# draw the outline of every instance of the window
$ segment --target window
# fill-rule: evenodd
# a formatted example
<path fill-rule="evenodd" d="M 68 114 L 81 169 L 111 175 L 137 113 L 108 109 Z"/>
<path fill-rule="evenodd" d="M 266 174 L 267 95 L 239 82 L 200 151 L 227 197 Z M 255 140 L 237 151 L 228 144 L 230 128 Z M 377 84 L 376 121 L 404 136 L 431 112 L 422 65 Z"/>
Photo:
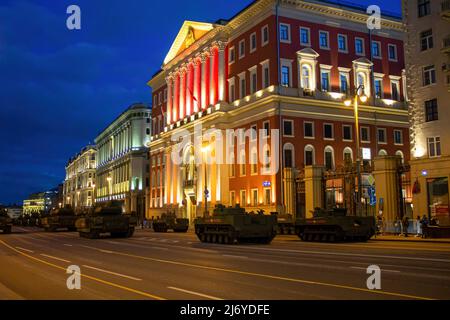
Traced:
<path fill-rule="evenodd" d="M 432 29 L 428 30 L 421 32 L 420 36 L 421 46 L 421 51 L 425 51 L 434 47 L 433 36 Z"/>
<path fill-rule="evenodd" d="M 302 70 L 302 88 L 307 89 L 311 89 L 311 76 L 310 67 L 307 65 L 303 65 Z"/>
<path fill-rule="evenodd" d="M 436 82 L 436 73 L 434 65 L 432 65 L 423 68 L 423 85 L 426 86 L 437 83 Z"/>
<path fill-rule="evenodd" d="M 332 148 L 328 146 L 328 147 L 325 148 L 325 168 L 328 170 L 333 170 L 334 168 L 334 152 Z"/>
<path fill-rule="evenodd" d="M 311 45 L 310 40 L 310 30 L 309 28 L 301 27 L 300 30 L 300 44 L 305 46 L 309 46 Z"/>
<path fill-rule="evenodd" d="M 388 47 L 388 57 L 390 61 L 392 61 L 396 62 L 397 60 L 397 46 L 393 44 L 389 44 Z"/>
<path fill-rule="evenodd" d="M 263 135 L 264 137 L 268 137 L 270 134 L 270 125 L 269 121 L 265 121 L 263 124 Z"/>
<path fill-rule="evenodd" d="M 230 48 L 229 51 L 229 63 L 231 64 L 235 62 L 235 48 L 234 46 Z"/>
<path fill-rule="evenodd" d="M 352 163 L 353 161 L 353 152 L 351 148 L 347 147 L 344 150 L 344 162 L 347 163 Z"/>
<path fill-rule="evenodd" d="M 307 145 L 305 148 L 305 156 L 304 154 L 305 160 L 305 166 L 309 166 L 314 165 L 315 162 L 314 157 L 314 147 L 311 145 Z"/>
<path fill-rule="evenodd" d="M 434 121 L 438 120 L 438 108 L 437 99 L 433 99 L 425 102 L 425 108 L 426 120 L 427 122 Z"/>
<path fill-rule="evenodd" d="M 245 176 L 246 174 L 246 157 L 245 150 L 242 150 L 240 154 L 240 174 L 241 176 Z"/>
<path fill-rule="evenodd" d="M 230 153 L 230 160 L 229 169 L 230 177 L 235 177 L 235 160 L 234 151 Z"/>
<path fill-rule="evenodd" d="M 252 205 L 254 206 L 258 206 L 258 189 L 252 189 Z"/>
<path fill-rule="evenodd" d="M 381 58 L 381 43 L 378 41 L 372 41 L 372 54 L 373 58 Z"/>
<path fill-rule="evenodd" d="M 368 127 L 361 127 L 361 140 L 364 142 L 370 142 L 370 132 Z"/>
<path fill-rule="evenodd" d="M 239 57 L 241 60 L 244 56 L 245 58 L 245 39 L 244 39 L 239 42 Z"/>
<path fill-rule="evenodd" d="M 293 168 L 293 162 L 294 164 L 293 157 L 293 146 L 285 146 L 284 149 L 284 168 Z"/>
<path fill-rule="evenodd" d="M 230 206 L 234 207 L 236 203 L 235 195 L 235 191 L 230 191 Z"/>
<path fill-rule="evenodd" d="M 391 81 L 391 90 L 392 100 L 399 101 L 399 82 L 397 81 Z"/>
<path fill-rule="evenodd" d="M 251 175 L 255 175 L 258 174 L 258 169 L 257 171 L 258 165 L 258 156 L 256 148 L 254 148 L 253 150 L 252 148 L 251 156 L 250 161 L 251 159 Z"/>
<path fill-rule="evenodd" d="M 250 53 L 254 52 L 255 50 L 256 52 L 257 46 L 257 40 L 256 33 L 252 33 L 254 34 L 251 34 L 250 39 Z"/>
<path fill-rule="evenodd" d="M 245 76 L 241 78 L 240 79 L 240 97 L 241 99 L 245 97 L 246 95 L 246 81 Z"/>
<path fill-rule="evenodd" d="M 252 94 L 256 92 L 257 90 L 257 70 L 256 65 L 254 68 L 250 70 L 250 93 Z"/>
<path fill-rule="evenodd" d="M 352 141 L 352 126 L 348 125 L 344 125 L 343 128 L 343 140 L 346 141 Z"/>
<path fill-rule="evenodd" d="M 321 73 L 321 87 L 323 92 L 327 92 L 330 91 L 330 71 L 326 70 L 322 70 Z"/>
<path fill-rule="evenodd" d="M 375 91 L 375 98 L 380 99 L 384 98 L 383 97 L 383 88 L 382 79 L 375 79 L 374 83 Z"/>
<path fill-rule="evenodd" d="M 319 34 L 319 40 L 320 48 L 323 49 L 329 49 L 329 33 L 325 31 L 320 31 Z"/>
<path fill-rule="evenodd" d="M 262 29 L 262 46 L 266 45 L 267 43 L 268 45 L 269 39 L 269 31 L 268 26 L 264 26 Z"/>
<path fill-rule="evenodd" d="M 293 137 L 294 133 L 293 125 L 293 120 L 283 120 L 283 134 L 284 136 L 288 136 Z"/>
<path fill-rule="evenodd" d="M 403 134 L 401 130 L 394 130 L 394 144 L 398 145 L 402 145 L 403 143 Z"/>
<path fill-rule="evenodd" d="M 440 137 L 431 137 L 427 139 L 428 145 L 428 151 L 429 157 L 437 157 L 441 156 L 441 144 Z"/>
<path fill-rule="evenodd" d="M 290 68 L 287 66 L 282 66 L 282 81 L 281 85 L 285 87 L 290 87 Z"/>
<path fill-rule="evenodd" d="M 234 102 L 236 99 L 235 86 L 235 82 L 234 78 L 230 79 L 229 80 L 229 96 L 230 102 Z"/>
<path fill-rule="evenodd" d="M 164 99 L 164 102 L 167 102 L 167 88 L 165 88 L 164 91 L 164 97 L 163 95 Z"/>
<path fill-rule="evenodd" d="M 431 14 L 431 1 L 429 0 L 418 0 L 418 15 L 419 17 L 423 17 Z"/>
<path fill-rule="evenodd" d="M 149 135 L 150 135 L 150 128 L 147 128 L 146 130 L 146 134 Z"/>
<path fill-rule="evenodd" d="M 366 75 L 364 73 L 360 72 L 359 74 L 358 72 L 357 79 L 357 84 L 358 88 L 360 86 L 364 86 L 365 88 L 366 80 Z"/>
<path fill-rule="evenodd" d="M 304 122 L 304 137 L 307 138 L 314 138 L 314 123 L 312 122 Z"/>
<path fill-rule="evenodd" d="M 338 37 L 338 50 L 341 52 L 347 53 L 348 51 L 347 41 L 347 37 L 348 36 L 339 34 Z"/>
<path fill-rule="evenodd" d="M 290 43 L 290 25 L 288 24 L 280 24 L 280 40 L 281 42 Z"/>
<path fill-rule="evenodd" d="M 387 143 L 386 136 L 386 129 L 382 128 L 383 129 L 377 129 L 377 133 L 378 141 L 379 144 L 383 144 Z"/>
<path fill-rule="evenodd" d="M 348 93 L 348 73 L 342 73 L 341 71 L 340 76 L 340 92 L 346 94 Z"/>
<path fill-rule="evenodd" d="M 263 88 L 266 88 L 270 86 L 270 77 L 269 70 L 269 66 L 268 64 L 263 66 Z"/>
<path fill-rule="evenodd" d="M 246 190 L 241 190 L 240 193 L 240 203 L 242 206 L 246 206 L 247 204 Z"/>
<path fill-rule="evenodd" d="M 327 139 L 334 139 L 334 128 L 333 124 L 324 124 L 324 138 Z"/>
<path fill-rule="evenodd" d="M 252 125 L 250 128 L 250 137 L 251 141 L 256 141 L 257 139 L 257 127 L 256 125 Z"/>
<path fill-rule="evenodd" d="M 264 201 L 265 205 L 270 205 L 271 203 L 271 189 L 269 188 L 265 188 L 264 191 Z"/>
<path fill-rule="evenodd" d="M 355 50 L 356 54 L 361 56 L 365 55 L 364 43 L 364 39 L 360 38 L 355 38 Z"/>

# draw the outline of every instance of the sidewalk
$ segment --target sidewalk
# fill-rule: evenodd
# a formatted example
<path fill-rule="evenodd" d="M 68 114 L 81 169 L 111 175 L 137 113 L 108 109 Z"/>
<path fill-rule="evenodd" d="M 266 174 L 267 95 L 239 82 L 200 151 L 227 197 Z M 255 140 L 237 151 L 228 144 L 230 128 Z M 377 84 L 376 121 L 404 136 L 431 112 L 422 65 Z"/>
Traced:
<path fill-rule="evenodd" d="M 395 235 L 377 235 L 371 238 L 372 241 L 392 241 L 411 242 L 432 243 L 445 243 L 450 244 L 450 238 L 443 238 L 429 239 L 425 239 L 417 237 L 414 236 L 416 235 L 408 235 L 408 237 L 401 236 Z"/>

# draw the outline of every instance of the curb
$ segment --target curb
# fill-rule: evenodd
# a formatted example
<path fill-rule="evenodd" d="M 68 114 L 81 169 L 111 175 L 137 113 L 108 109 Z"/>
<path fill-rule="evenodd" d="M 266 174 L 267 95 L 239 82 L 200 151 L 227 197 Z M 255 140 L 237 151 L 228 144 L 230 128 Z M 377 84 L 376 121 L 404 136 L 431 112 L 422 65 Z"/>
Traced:
<path fill-rule="evenodd" d="M 372 241 L 381 241 L 400 242 L 405 242 L 424 243 L 437 243 L 450 244 L 450 239 L 448 240 L 441 240 L 435 239 L 437 240 L 432 239 L 426 240 L 428 239 L 419 240 L 421 239 L 413 239 L 409 240 L 403 239 L 386 239 L 374 238 L 369 239 Z"/>

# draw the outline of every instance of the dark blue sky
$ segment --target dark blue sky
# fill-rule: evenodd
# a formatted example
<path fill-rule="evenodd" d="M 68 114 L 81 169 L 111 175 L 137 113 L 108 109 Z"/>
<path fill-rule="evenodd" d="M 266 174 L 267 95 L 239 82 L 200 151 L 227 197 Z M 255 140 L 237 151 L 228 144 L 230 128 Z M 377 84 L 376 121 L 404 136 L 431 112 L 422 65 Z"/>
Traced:
<path fill-rule="evenodd" d="M 97 133 L 133 102 L 151 102 L 150 90 L 145 84 L 160 66 L 184 20 L 191 20 L 212 22 L 222 18 L 229 18 L 247 5 L 252 0 L 170 0 L 134 0 L 128 1 L 98 0 L 0 0 L 0 203 L 20 202 L 31 193 L 52 188 L 64 180 L 64 167 L 68 159 L 94 139 Z M 79 5 L 82 12 L 82 31 L 69 31 L 66 27 L 66 8 L 73 3 Z M 354 0 L 359 4 L 379 4 L 383 10 L 400 12 L 400 1 Z"/>

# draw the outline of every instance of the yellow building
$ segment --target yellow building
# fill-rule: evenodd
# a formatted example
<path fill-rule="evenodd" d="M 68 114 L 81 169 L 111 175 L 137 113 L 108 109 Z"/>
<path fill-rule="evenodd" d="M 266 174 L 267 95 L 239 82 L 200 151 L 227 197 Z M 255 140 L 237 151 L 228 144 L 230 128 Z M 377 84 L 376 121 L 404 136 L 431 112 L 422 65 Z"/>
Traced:
<path fill-rule="evenodd" d="M 448 130 L 448 121 L 450 117 L 450 16 L 450 0 L 438 1 L 411 1 L 403 0 L 403 7 L 404 17 L 407 30 L 405 42 L 406 70 L 408 82 L 408 92 L 411 126 L 411 176 L 414 187 L 413 203 L 415 216 L 424 215 L 438 220 L 440 225 L 450 225 L 449 202 L 450 154 L 450 134 Z"/>

